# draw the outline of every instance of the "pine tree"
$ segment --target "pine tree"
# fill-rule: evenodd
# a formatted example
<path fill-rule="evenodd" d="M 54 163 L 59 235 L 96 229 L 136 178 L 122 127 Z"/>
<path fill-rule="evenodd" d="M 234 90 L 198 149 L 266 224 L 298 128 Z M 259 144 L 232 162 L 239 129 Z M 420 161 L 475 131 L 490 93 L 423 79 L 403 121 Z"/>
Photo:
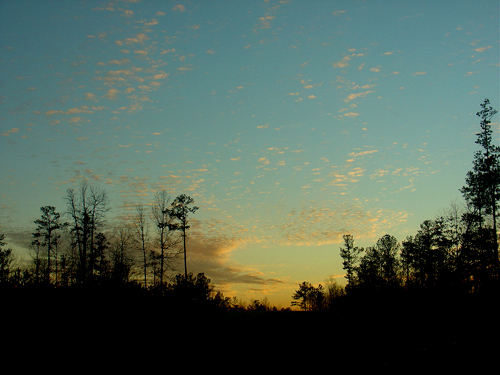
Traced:
<path fill-rule="evenodd" d="M 354 239 L 352 235 L 348 234 L 343 236 L 345 247 L 340 247 L 340 255 L 343 259 L 343 268 L 346 272 L 347 285 L 345 289 L 353 289 L 356 284 L 356 273 L 359 254 L 364 250 L 354 246 Z"/>
<path fill-rule="evenodd" d="M 499 261 L 498 257 L 497 212 L 499 207 L 500 195 L 500 147 L 493 144 L 492 139 L 491 118 L 498 112 L 491 107 L 488 99 L 485 99 L 481 105 L 482 110 L 475 114 L 481 118 L 480 126 L 481 131 L 476 134 L 477 136 L 475 143 L 481 146 L 481 150 L 475 151 L 473 163 L 473 169 L 467 173 L 466 180 L 466 185 L 462 187 L 461 191 L 470 209 L 480 228 L 482 228 L 483 223 L 486 216 L 490 215 L 492 220 L 493 250 L 494 265 L 496 270 L 498 270 Z"/>
<path fill-rule="evenodd" d="M 40 208 L 41 213 L 41 218 L 34 221 L 37 226 L 36 230 L 33 234 L 33 237 L 39 241 L 41 245 L 46 247 L 47 251 L 47 258 L 45 280 L 50 283 L 50 278 L 52 253 L 52 249 L 57 246 L 58 236 L 56 232 L 62 229 L 66 225 L 60 222 L 60 215 L 54 206 L 44 206 Z"/>

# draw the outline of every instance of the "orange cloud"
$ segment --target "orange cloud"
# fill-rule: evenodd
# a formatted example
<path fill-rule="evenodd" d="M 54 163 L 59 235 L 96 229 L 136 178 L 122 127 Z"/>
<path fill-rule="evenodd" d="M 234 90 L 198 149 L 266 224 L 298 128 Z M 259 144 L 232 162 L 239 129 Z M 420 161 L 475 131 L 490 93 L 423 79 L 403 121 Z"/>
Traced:
<path fill-rule="evenodd" d="M 349 156 L 356 157 L 378 152 L 378 150 L 368 150 L 366 151 L 362 151 L 357 153 L 353 152 L 349 154 Z"/>
<path fill-rule="evenodd" d="M 11 129 L 6 131 L 6 132 L 0 134 L 3 136 L 10 136 L 8 135 L 13 134 L 19 132 L 20 129 L 18 128 L 11 128 Z"/>
<path fill-rule="evenodd" d="M 350 94 L 346 99 L 343 99 L 346 103 L 351 101 L 355 99 L 360 97 L 364 97 L 370 93 L 374 92 L 374 90 L 370 90 L 368 91 L 357 93 Z"/>

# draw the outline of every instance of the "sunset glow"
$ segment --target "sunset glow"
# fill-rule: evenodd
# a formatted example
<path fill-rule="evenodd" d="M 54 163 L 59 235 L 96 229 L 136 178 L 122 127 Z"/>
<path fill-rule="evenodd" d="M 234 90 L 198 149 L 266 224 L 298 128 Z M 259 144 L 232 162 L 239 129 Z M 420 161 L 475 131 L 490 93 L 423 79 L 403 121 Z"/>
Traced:
<path fill-rule="evenodd" d="M 137 204 L 151 204 L 155 192 L 165 189 L 172 198 L 182 193 L 193 197 L 199 209 L 191 218 L 188 242 L 188 268 L 193 272 L 204 272 L 224 294 L 248 301 L 265 298 L 277 305 L 288 307 L 297 285 L 306 280 L 316 285 L 331 277 L 344 284 L 344 273 L 339 252 L 343 234 L 351 233 L 359 246 L 370 246 L 387 232 L 401 241 L 455 201 L 462 201 L 460 191 L 477 147 L 474 142 L 480 124 L 475 114 L 484 98 L 489 98 L 493 107 L 499 109 L 499 1 L 277 1 L 273 0 L 229 1 L 29 1 L 19 0 L 0 3 L 0 66 L 1 70 L 0 119 L 0 229 L 15 250 L 26 255 L 40 206 L 52 205 L 64 213 L 66 188 L 77 187 L 82 178 L 106 190 L 110 197 L 109 228 L 125 224 Z M 498 115 L 492 122 L 496 144 L 500 138 Z"/>

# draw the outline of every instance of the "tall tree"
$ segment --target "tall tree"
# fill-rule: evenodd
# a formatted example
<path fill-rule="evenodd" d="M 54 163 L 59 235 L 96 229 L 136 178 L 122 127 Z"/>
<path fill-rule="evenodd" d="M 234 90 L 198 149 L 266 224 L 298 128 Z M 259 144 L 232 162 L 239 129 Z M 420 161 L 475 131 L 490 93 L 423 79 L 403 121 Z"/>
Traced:
<path fill-rule="evenodd" d="M 41 246 L 46 247 L 47 252 L 45 278 L 46 282 L 50 283 L 51 263 L 52 255 L 52 249 L 57 246 L 59 236 L 57 232 L 63 228 L 65 224 L 60 222 L 60 215 L 54 206 L 44 206 L 40 208 L 41 213 L 41 218 L 34 221 L 37 226 L 36 230 L 32 235 L 40 242 Z"/>
<path fill-rule="evenodd" d="M 500 196 L 500 147 L 493 144 L 492 139 L 491 119 L 498 112 L 492 108 L 488 99 L 485 99 L 481 105 L 482 110 L 475 114 L 481 119 L 480 124 L 481 131 L 475 134 L 477 137 L 475 143 L 481 146 L 481 150 L 475 151 L 473 163 L 473 169 L 466 174 L 466 185 L 462 187 L 461 191 L 467 203 L 479 221 L 480 227 L 483 224 L 485 215 L 490 215 L 492 220 L 493 252 L 495 271 L 498 272 L 499 261 L 498 256 L 497 214 L 499 206 Z"/>
<path fill-rule="evenodd" d="M 392 286 L 396 285 L 398 280 L 399 261 L 397 257 L 399 253 L 400 246 L 396 238 L 388 234 L 386 234 L 378 240 L 376 244 L 377 250 L 380 255 L 380 261 L 381 275 L 386 284 Z"/>
<path fill-rule="evenodd" d="M 73 236 L 73 245 L 78 249 L 78 269 L 77 276 L 80 282 L 88 281 L 92 277 L 95 264 L 95 237 L 99 230 L 104 224 L 104 218 L 106 213 L 109 209 L 108 197 L 106 191 L 97 188 L 88 184 L 87 180 L 83 180 L 80 184 L 78 191 L 72 188 L 67 190 L 66 196 L 67 206 L 67 212 L 72 221 L 71 226 L 71 232 Z"/>
<path fill-rule="evenodd" d="M 350 234 L 343 235 L 344 243 L 344 247 L 340 247 L 340 255 L 343 259 L 343 268 L 346 272 L 346 276 L 347 282 L 346 289 L 348 290 L 354 288 L 356 284 L 356 274 L 359 255 L 364 250 L 354 246 L 354 237 Z"/>
<path fill-rule="evenodd" d="M 193 198 L 184 194 L 182 194 L 175 198 L 175 199 L 172 203 L 171 213 L 173 217 L 177 219 L 180 223 L 173 226 L 173 228 L 181 231 L 183 240 L 184 261 L 185 277 L 187 278 L 188 274 L 187 269 L 186 242 L 186 230 L 190 228 L 188 224 L 188 216 L 190 213 L 194 213 L 198 210 L 198 206 L 191 206 L 194 202 Z"/>
<path fill-rule="evenodd" d="M 144 281 L 144 287 L 147 288 L 147 268 L 148 264 L 147 260 L 148 240 L 148 218 L 145 209 L 143 205 L 139 205 L 136 209 L 136 213 L 134 218 L 135 236 L 140 248 L 142 255 L 143 262 L 142 262 Z"/>
<path fill-rule="evenodd" d="M 130 247 L 132 240 L 132 234 L 129 227 L 123 226 L 117 230 L 112 248 L 111 249 L 111 276 L 114 281 L 120 283 L 127 283 L 130 279 L 131 273 L 133 266 L 133 260 L 129 253 Z"/>
<path fill-rule="evenodd" d="M 160 250 L 159 259 L 159 268 L 160 285 L 164 287 L 164 280 L 165 268 L 167 265 L 166 261 L 171 257 L 176 257 L 175 253 L 171 254 L 166 251 L 173 249 L 178 242 L 178 239 L 172 237 L 172 231 L 175 227 L 174 218 L 171 211 L 170 198 L 164 190 L 155 193 L 155 199 L 152 205 L 151 209 L 153 220 L 157 230 L 157 239 Z"/>
<path fill-rule="evenodd" d="M 381 256 L 378 250 L 377 246 L 366 247 L 364 255 L 361 257 L 357 271 L 357 275 L 360 289 L 365 290 L 376 290 L 380 288 L 383 284 L 381 261 Z"/>

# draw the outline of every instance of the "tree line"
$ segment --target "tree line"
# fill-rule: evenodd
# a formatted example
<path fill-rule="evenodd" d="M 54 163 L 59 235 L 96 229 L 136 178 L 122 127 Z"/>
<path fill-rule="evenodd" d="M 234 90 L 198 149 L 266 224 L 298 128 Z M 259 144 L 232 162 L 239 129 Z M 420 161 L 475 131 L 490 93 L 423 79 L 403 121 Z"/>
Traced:
<path fill-rule="evenodd" d="M 176 259 L 183 256 L 185 260 L 184 275 L 187 279 L 186 242 L 189 215 L 199 208 L 193 205 L 194 199 L 184 194 L 179 195 L 172 202 L 165 191 L 157 192 L 148 212 L 146 206 L 138 205 L 135 213 L 126 224 L 120 225 L 111 231 L 106 226 L 106 214 L 109 210 L 109 199 L 106 191 L 91 185 L 84 179 L 77 189 L 71 188 L 66 191 L 65 199 L 67 204 L 66 211 L 60 214 L 53 205 L 40 207 L 41 217 L 34 221 L 35 227 L 32 235 L 30 252 L 31 264 L 26 267 L 11 267 L 15 264 L 12 250 L 3 248 L 6 244 L 2 234 L 1 266 L 2 283 L 7 281 L 20 285 L 33 283 L 58 286 L 67 286 L 81 284 L 98 284 L 110 282 L 125 283 L 134 281 L 142 283 L 144 287 L 163 285 L 166 273 L 174 269 Z M 69 220 L 63 222 L 63 216 Z"/>
<path fill-rule="evenodd" d="M 186 243 L 190 216 L 198 210 L 192 197 L 182 194 L 172 200 L 165 191 L 158 191 L 149 205 L 138 205 L 126 224 L 116 227 L 111 232 L 106 225 L 106 215 L 110 207 L 107 193 L 83 180 L 77 188 L 69 188 L 65 193 L 66 209 L 59 213 L 54 206 L 40 207 L 40 218 L 34 221 L 34 230 L 31 235 L 31 260 L 27 266 L 19 264 L 12 249 L 6 248 L 5 234 L 0 234 L 0 287 L 42 286 L 50 288 L 65 288 L 77 286 L 133 286 L 149 293 L 168 296 L 174 301 L 216 307 L 220 309 L 240 309 L 256 311 L 277 310 L 266 300 L 255 300 L 249 305 L 219 293 L 203 273 L 195 275 L 188 272 Z M 456 203 L 435 219 L 423 221 L 417 233 L 399 242 L 394 236 L 387 234 L 378 239 L 374 245 L 364 248 L 356 246 L 354 237 L 350 234 L 343 235 L 344 243 L 340 250 L 346 282 L 345 288 L 330 279 L 325 286 L 303 282 L 292 296 L 292 305 L 308 311 L 330 309 L 343 297 L 376 295 L 405 291 L 435 292 L 442 291 L 468 295 L 497 290 L 500 270 L 498 251 L 497 218 L 500 196 L 500 147 L 493 144 L 491 119 L 497 112 L 485 98 L 477 115 L 481 120 L 476 142 L 481 148 L 474 153 L 472 170 L 466 174 L 465 184 L 460 190 L 464 198 L 464 205 Z M 179 260 L 183 260 L 184 272 L 179 274 L 177 267 Z"/>
<path fill-rule="evenodd" d="M 351 296 L 371 296 L 404 291 L 424 293 L 451 293 L 459 295 L 469 295 L 498 291 L 499 283 L 499 264 L 497 222 L 500 197 L 500 147 L 494 144 L 492 138 L 491 119 L 498 112 L 491 107 L 489 100 L 485 99 L 476 115 L 480 118 L 480 130 L 476 135 L 476 142 L 481 148 L 474 153 L 472 168 L 466 175 L 465 184 L 460 190 L 464 199 L 464 204 L 454 203 L 441 215 L 434 219 L 423 221 L 415 235 L 409 236 L 400 242 L 392 235 L 386 234 L 376 241 L 375 245 L 364 248 L 356 246 L 354 237 L 350 234 L 343 235 L 344 243 L 340 250 L 346 282 L 345 293 Z M 327 307 L 324 288 L 320 284 L 317 288 L 305 281 L 293 295 L 294 303 L 305 310 L 319 310 Z"/>
<path fill-rule="evenodd" d="M 26 263 L 20 262 L 12 249 L 7 247 L 7 242 L 4 234 L 0 234 L 0 291 L 36 288 L 41 294 L 49 289 L 71 290 L 79 294 L 83 290 L 90 290 L 97 295 L 107 289 L 126 290 L 133 295 L 139 294 L 154 297 L 159 296 L 173 306 L 179 307 L 194 306 L 200 309 L 262 311 L 278 310 L 266 298 L 248 303 L 237 299 L 224 296 L 203 273 L 195 274 L 188 272 L 187 239 L 190 227 L 188 218 L 198 210 L 193 198 L 183 193 L 172 200 L 165 190 L 157 192 L 149 205 L 136 205 L 135 210 L 122 225 L 111 227 L 107 225 L 106 215 L 110 209 L 109 198 L 106 191 L 90 184 L 87 180 L 82 180 L 77 188 L 70 188 L 65 192 L 66 209 L 61 213 L 53 206 L 40 207 L 40 218 L 33 221 L 29 253 L 31 259 Z"/>

